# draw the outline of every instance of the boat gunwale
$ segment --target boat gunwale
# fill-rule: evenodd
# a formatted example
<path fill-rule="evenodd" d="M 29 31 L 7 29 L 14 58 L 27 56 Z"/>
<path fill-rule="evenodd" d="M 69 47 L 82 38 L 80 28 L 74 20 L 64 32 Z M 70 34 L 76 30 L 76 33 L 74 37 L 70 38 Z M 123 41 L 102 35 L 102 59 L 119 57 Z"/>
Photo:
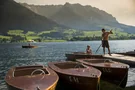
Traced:
<path fill-rule="evenodd" d="M 101 59 L 76 59 L 76 61 L 82 63 L 86 65 L 93 66 L 100 67 L 104 68 L 102 67 L 109 68 L 119 68 L 124 69 L 129 68 L 129 65 L 124 63 L 113 61 L 112 62 L 112 63 L 103 62 L 102 65 L 97 65 L 102 63 L 95 64 L 90 62 L 84 61 L 87 60 L 103 60 Z M 110 64 L 115 64 L 113 66 Z M 117 64 L 115 67 L 116 62 Z M 117 66 L 118 64 L 119 66 Z M 119 64 L 120 64 L 121 65 L 119 65 Z"/>

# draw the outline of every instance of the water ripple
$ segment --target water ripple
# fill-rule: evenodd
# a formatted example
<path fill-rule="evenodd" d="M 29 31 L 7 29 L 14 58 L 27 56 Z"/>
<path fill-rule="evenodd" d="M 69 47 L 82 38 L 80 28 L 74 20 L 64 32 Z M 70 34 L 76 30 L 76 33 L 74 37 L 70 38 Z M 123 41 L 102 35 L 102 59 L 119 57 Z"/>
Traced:
<path fill-rule="evenodd" d="M 0 76 L 1 74 L 0 81 L 0 90 L 7 90 L 5 83 L 4 78 L 7 72 L 11 67 L 16 66 L 33 65 L 38 64 L 43 65 L 47 65 L 48 62 L 55 61 L 62 61 L 66 59 L 65 54 L 66 53 L 74 52 L 79 51 L 79 52 L 81 51 L 85 52 L 86 47 L 87 45 L 91 45 L 92 51 L 95 52 L 101 43 L 101 41 L 89 41 L 85 42 L 64 42 L 56 43 L 58 42 L 46 43 L 35 43 L 38 47 L 39 48 L 29 49 L 25 49 L 21 47 L 23 45 L 27 43 L 22 43 L 4 44 L 0 44 Z M 133 50 L 135 45 L 135 41 L 130 40 L 128 41 L 110 41 L 110 44 L 112 52 L 122 52 L 129 51 Z M 129 75 L 128 82 L 129 85 L 133 85 L 135 84 L 134 77 L 131 76 L 135 76 L 135 69 L 133 68 L 132 67 L 129 71 Z M 95 54 L 102 54 L 102 48 L 99 48 L 99 51 Z"/>

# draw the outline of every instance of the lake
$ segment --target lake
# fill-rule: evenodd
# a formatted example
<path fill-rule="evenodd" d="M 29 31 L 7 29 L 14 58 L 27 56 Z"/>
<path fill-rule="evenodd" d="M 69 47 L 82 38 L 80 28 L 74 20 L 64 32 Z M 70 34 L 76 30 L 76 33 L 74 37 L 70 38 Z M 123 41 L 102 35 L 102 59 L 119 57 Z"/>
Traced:
<path fill-rule="evenodd" d="M 90 45 L 94 54 L 104 54 L 103 53 L 102 47 L 100 47 L 97 53 L 95 53 L 95 52 L 101 44 L 101 41 L 77 41 L 75 42 L 41 42 L 33 43 L 33 44 L 38 46 L 38 48 L 28 49 L 29 48 L 24 48 L 20 47 L 23 45 L 27 45 L 27 43 L 12 43 L 0 44 L 0 80 L 0 90 L 7 90 L 6 87 L 4 79 L 5 75 L 10 68 L 14 66 L 32 65 L 38 64 L 47 65 L 48 62 L 53 61 L 62 61 L 66 59 L 65 54 L 65 53 L 78 52 L 85 51 L 87 45 Z M 135 40 L 111 40 L 110 43 L 110 48 L 112 53 L 121 52 L 123 52 L 135 50 Z M 134 76 L 135 78 L 135 70 L 134 68 L 130 68 L 129 72 L 129 76 Z M 134 85 L 135 83 L 134 79 L 132 78 L 127 79 L 129 80 L 128 84 L 130 85 Z"/>

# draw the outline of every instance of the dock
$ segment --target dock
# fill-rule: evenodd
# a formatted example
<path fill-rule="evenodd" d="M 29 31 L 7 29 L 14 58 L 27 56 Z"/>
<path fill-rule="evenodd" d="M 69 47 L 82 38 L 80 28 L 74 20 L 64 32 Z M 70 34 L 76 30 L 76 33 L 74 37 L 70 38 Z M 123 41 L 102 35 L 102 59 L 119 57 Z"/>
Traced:
<path fill-rule="evenodd" d="M 130 65 L 130 67 L 135 67 L 135 57 L 134 56 L 130 56 L 119 54 L 111 54 L 112 56 L 105 54 L 107 55 L 103 56 L 104 58 L 111 59 L 114 61 L 116 61 L 124 63 Z"/>

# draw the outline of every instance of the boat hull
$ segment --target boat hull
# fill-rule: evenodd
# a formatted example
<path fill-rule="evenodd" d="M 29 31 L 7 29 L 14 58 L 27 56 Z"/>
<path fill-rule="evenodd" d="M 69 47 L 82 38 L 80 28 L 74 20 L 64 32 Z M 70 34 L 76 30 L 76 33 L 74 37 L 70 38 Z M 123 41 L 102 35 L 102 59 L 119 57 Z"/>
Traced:
<path fill-rule="evenodd" d="M 24 90 L 24 89 L 17 88 L 13 86 L 6 83 L 8 90 Z M 56 90 L 57 83 L 54 83 L 55 84 L 47 89 L 44 89 L 44 90 Z M 35 89 L 25 89 L 25 90 L 38 90 L 36 87 Z M 39 90 L 40 90 L 40 89 Z"/>
<path fill-rule="evenodd" d="M 72 87 L 72 90 L 99 90 L 100 81 L 100 77 L 101 73 L 99 70 L 95 69 L 93 70 L 98 70 L 95 72 L 98 72 L 98 77 L 90 77 L 90 74 L 92 73 L 89 73 L 89 76 L 83 76 L 81 73 L 85 74 L 85 75 L 88 74 L 88 71 L 90 70 L 82 71 L 86 69 L 84 69 L 78 68 L 80 69 L 74 69 L 76 68 L 72 69 L 71 68 L 69 69 L 65 69 L 65 72 L 63 69 L 61 70 L 52 65 L 52 63 L 49 63 L 48 66 L 54 70 L 58 75 L 60 79 L 59 78 L 59 82 L 60 82 L 69 87 Z M 85 73 L 86 71 L 86 74 Z"/>
<path fill-rule="evenodd" d="M 128 69 L 118 68 L 112 68 L 102 67 L 92 66 L 100 70 L 102 73 L 101 77 L 102 79 L 115 84 L 118 85 L 123 88 L 126 86 L 128 77 Z"/>
<path fill-rule="evenodd" d="M 29 46 L 22 46 L 22 48 L 37 48 L 37 46 L 31 46 L 33 45 Z"/>
<path fill-rule="evenodd" d="M 132 52 L 127 52 L 123 53 L 125 52 L 121 53 L 117 53 L 115 54 L 120 54 L 128 56 L 134 56 L 135 58 L 135 51 L 130 51 Z"/>
<path fill-rule="evenodd" d="M 71 86 L 69 87 L 75 90 L 101 90 L 99 89 L 100 87 L 100 78 L 95 79 L 89 78 L 80 77 L 71 75 L 68 75 L 56 72 L 58 73 L 56 74 L 58 74 L 60 78 L 60 83 L 61 81 L 64 85 Z"/>
<path fill-rule="evenodd" d="M 67 60 L 75 61 L 76 59 L 89 58 L 103 58 L 103 56 L 101 55 L 94 55 L 88 54 L 84 52 L 72 52 L 74 53 L 66 54 L 65 55 L 67 58 Z"/>
<path fill-rule="evenodd" d="M 128 77 L 128 73 L 129 65 L 124 64 L 115 62 L 111 63 L 108 63 L 104 62 L 99 64 L 95 64 L 88 62 L 86 62 L 86 59 L 82 59 L 77 59 L 77 61 L 82 63 L 86 65 L 92 66 L 98 69 L 102 72 L 101 79 L 102 79 L 117 85 L 123 88 L 126 86 Z M 91 59 L 87 59 L 88 60 L 93 60 Z M 95 58 L 94 60 L 96 60 Z M 97 60 L 99 60 L 98 58 Z M 102 58 L 101 60 L 103 60 Z"/>
<path fill-rule="evenodd" d="M 23 67 L 15 67 L 10 69 L 6 75 L 5 79 L 7 87 L 8 87 L 8 90 L 55 90 L 59 77 L 58 76 L 53 70 L 47 67 L 39 66 L 27 66 Z M 41 72 L 43 71 L 44 73 Z"/>

